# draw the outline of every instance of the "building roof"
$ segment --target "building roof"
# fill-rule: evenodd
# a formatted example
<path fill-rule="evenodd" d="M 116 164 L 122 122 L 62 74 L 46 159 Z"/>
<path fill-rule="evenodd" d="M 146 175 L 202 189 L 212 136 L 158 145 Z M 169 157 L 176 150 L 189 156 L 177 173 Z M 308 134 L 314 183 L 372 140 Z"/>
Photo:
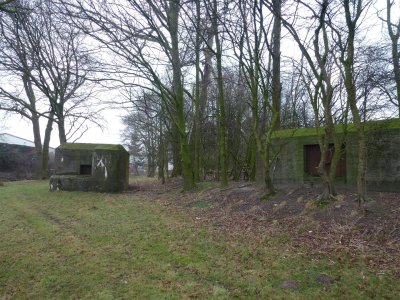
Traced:
<path fill-rule="evenodd" d="M 22 138 L 6 133 L 1 133 L 0 136 L 0 143 L 9 144 L 20 145 L 24 146 L 35 147 L 35 145 L 33 142 L 26 139 Z"/>
<path fill-rule="evenodd" d="M 31 147 L 33 147 L 34 149 L 35 145 L 34 142 L 31 141 L 8 133 L 0 133 L 0 143 L 16 145 Z M 54 151 L 54 148 L 50 147 L 49 148 L 50 151 Z"/>

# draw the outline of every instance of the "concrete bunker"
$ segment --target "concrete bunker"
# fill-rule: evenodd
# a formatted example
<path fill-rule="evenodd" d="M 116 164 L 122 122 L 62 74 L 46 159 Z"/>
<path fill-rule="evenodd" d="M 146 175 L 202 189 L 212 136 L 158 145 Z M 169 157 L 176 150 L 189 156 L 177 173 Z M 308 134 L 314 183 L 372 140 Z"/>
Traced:
<path fill-rule="evenodd" d="M 367 139 L 367 149 L 368 153 L 366 178 L 368 191 L 377 191 L 400 192 L 400 119 L 390 119 L 388 120 L 364 122 L 365 131 Z M 320 152 L 318 144 L 318 132 L 316 128 L 303 128 L 299 129 L 287 129 L 276 131 L 273 138 L 274 152 L 278 154 L 273 175 L 275 183 L 280 184 L 301 184 L 309 182 L 317 182 L 320 180 L 315 169 L 319 162 L 320 156 Z M 340 125 L 336 125 L 336 131 L 343 139 L 343 144 L 341 148 L 341 156 L 336 175 L 336 181 L 343 183 L 348 186 L 356 187 L 358 155 L 358 141 L 356 129 L 353 123 L 346 126 Z M 332 143 L 331 150 L 327 155 L 332 155 L 334 150 Z M 329 168 L 330 160 L 328 157 L 326 168 Z"/>
<path fill-rule="evenodd" d="M 129 154 L 122 145 L 106 144 L 68 143 L 59 146 L 55 151 L 55 175 L 51 176 L 50 181 L 50 190 L 81 191 L 116 192 L 122 192 L 128 188 L 129 173 Z"/>

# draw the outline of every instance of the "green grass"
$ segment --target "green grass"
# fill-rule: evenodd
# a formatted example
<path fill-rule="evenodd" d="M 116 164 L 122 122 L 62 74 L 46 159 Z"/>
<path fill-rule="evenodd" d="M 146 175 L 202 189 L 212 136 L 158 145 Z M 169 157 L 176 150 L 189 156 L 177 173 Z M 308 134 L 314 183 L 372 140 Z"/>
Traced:
<path fill-rule="evenodd" d="M 285 234 L 255 238 L 250 234 L 228 236 L 215 228 L 201 226 L 183 213 L 146 198 L 145 193 L 121 194 L 107 194 L 72 192 L 48 192 L 47 182 L 6 183 L 0 190 L 0 299 L 66 299 L 183 299 L 192 297 L 210 299 L 254 298 L 265 299 L 321 299 L 338 298 L 343 299 L 394 298 L 400 294 L 399 280 L 388 274 L 381 274 L 367 268 L 363 260 L 351 261 L 343 254 L 326 257 L 308 257 L 302 254 L 302 249 L 293 249 L 290 236 Z M 338 281 L 328 286 L 316 282 L 315 277 L 323 272 Z M 281 283 L 286 280 L 297 280 L 300 288 L 294 290 L 281 288 Z"/>

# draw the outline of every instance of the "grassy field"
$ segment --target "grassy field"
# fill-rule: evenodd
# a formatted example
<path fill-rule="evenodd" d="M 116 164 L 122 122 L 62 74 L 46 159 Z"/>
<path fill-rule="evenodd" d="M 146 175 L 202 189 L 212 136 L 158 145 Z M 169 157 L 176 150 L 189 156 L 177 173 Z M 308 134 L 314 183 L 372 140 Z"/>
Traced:
<path fill-rule="evenodd" d="M 333 254 L 329 257 L 308 257 L 302 250 L 291 247 L 291 239 L 286 234 L 253 238 L 251 234 L 226 235 L 213 228 L 200 225 L 185 214 L 153 200 L 145 193 L 106 194 L 71 192 L 49 192 L 47 182 L 16 182 L 6 184 L 0 190 L 0 299 L 63 299 L 68 298 L 95 299 L 166 299 L 208 298 L 217 299 L 247 298 L 274 299 L 325 299 L 329 298 L 352 299 L 381 298 L 394 299 L 400 294 L 400 280 L 392 273 L 381 273 L 366 267 L 364 260 L 350 260 L 343 254 Z"/>

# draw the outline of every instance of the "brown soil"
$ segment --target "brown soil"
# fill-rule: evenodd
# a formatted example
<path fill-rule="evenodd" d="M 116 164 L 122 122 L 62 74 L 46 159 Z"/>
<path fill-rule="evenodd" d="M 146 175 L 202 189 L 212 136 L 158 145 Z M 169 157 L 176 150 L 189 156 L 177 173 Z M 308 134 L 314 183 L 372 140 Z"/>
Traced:
<path fill-rule="evenodd" d="M 356 200 L 356 195 L 354 191 L 340 188 L 336 201 L 318 206 L 315 200 L 322 191 L 316 187 L 281 187 L 275 197 L 266 200 L 262 200 L 264 193 L 262 187 L 254 183 L 242 182 L 231 182 L 228 188 L 220 189 L 216 183 L 210 187 L 189 192 L 181 192 L 181 180 L 171 180 L 165 186 L 155 182 L 140 183 L 131 186 L 130 193 L 145 193 L 152 199 L 165 206 L 182 211 L 191 217 L 198 224 L 212 227 L 229 235 L 247 235 L 260 236 L 282 234 L 288 234 L 292 241 L 292 247 L 304 252 L 308 255 L 322 256 L 335 253 L 339 256 L 345 252 L 350 259 L 362 258 L 370 266 L 383 271 L 387 269 L 400 270 L 400 193 L 388 193 L 370 192 L 368 196 L 370 200 L 360 206 Z"/>

